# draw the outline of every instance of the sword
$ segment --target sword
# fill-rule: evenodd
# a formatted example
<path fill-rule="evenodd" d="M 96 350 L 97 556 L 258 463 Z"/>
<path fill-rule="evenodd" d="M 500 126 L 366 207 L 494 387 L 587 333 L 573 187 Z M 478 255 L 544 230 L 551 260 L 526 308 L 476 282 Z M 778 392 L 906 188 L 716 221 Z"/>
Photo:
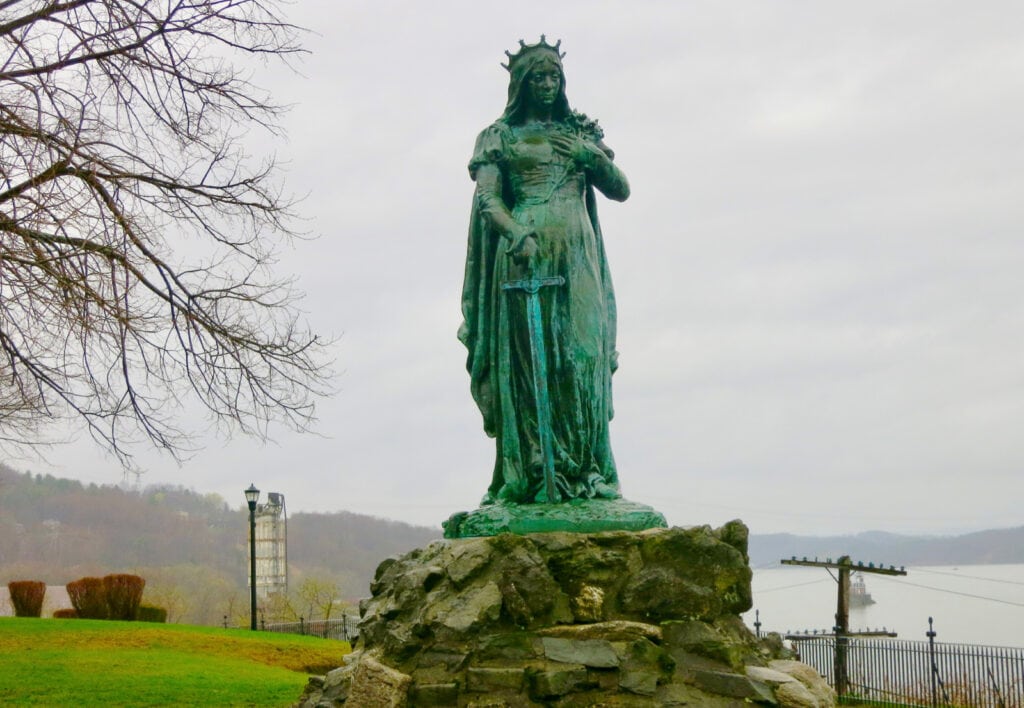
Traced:
<path fill-rule="evenodd" d="M 544 343 L 539 293 L 540 287 L 565 285 L 565 278 L 561 276 L 526 279 L 506 282 L 501 285 L 502 290 L 508 291 L 523 290 L 526 294 L 529 337 L 533 369 L 533 383 L 537 410 L 538 432 L 543 460 L 544 503 L 557 503 L 562 500 L 555 483 L 551 412 L 547 383 L 547 364 Z"/>

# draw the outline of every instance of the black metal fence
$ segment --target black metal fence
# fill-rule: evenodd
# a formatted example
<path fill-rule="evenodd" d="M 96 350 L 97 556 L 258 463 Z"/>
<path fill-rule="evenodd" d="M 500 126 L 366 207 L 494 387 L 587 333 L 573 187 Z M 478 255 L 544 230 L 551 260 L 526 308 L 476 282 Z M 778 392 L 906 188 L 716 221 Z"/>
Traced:
<path fill-rule="evenodd" d="M 339 619 L 308 621 L 301 617 L 298 622 L 268 623 L 261 622 L 259 629 L 270 632 L 298 634 L 308 636 L 314 636 L 326 639 L 333 639 L 347 641 L 354 641 L 358 635 L 355 622 L 346 616 Z"/>
<path fill-rule="evenodd" d="M 811 665 L 836 688 L 836 651 L 845 649 L 847 686 L 842 697 L 847 704 L 861 701 L 898 706 L 923 706 L 967 708 L 1024 708 L 1024 649 L 934 642 L 934 636 L 925 641 L 850 637 L 814 636 L 796 639 L 791 637 L 802 661 Z"/>

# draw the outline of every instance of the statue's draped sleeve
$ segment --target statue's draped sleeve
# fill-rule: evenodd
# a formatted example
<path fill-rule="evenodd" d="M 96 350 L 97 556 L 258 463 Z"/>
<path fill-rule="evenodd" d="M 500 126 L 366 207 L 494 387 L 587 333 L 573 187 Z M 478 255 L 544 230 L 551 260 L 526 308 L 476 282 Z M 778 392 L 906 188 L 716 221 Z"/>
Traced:
<path fill-rule="evenodd" d="M 495 359 L 495 333 L 490 329 L 498 323 L 494 310 L 498 305 L 494 273 L 495 258 L 506 246 L 497 226 L 503 215 L 511 219 L 503 197 L 500 172 L 506 158 L 505 143 L 509 129 L 504 124 L 494 123 L 478 136 L 469 168 L 471 179 L 484 178 L 488 183 L 481 189 L 479 183 L 472 204 L 469 229 L 467 255 L 462 299 L 463 323 L 459 330 L 458 337 L 468 349 L 466 368 L 471 377 L 471 392 L 483 416 L 485 432 L 492 437 L 496 435 L 498 422 L 497 386 L 493 380 Z M 492 179 L 496 170 L 498 179 Z"/>

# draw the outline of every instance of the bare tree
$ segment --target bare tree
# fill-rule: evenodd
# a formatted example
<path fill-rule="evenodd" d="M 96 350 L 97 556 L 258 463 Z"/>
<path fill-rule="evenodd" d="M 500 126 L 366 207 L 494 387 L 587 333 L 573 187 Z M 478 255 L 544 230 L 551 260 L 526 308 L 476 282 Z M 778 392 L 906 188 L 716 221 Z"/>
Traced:
<path fill-rule="evenodd" d="M 300 52 L 297 29 L 283 20 L 274 0 L 0 0 L 0 444 L 40 444 L 55 419 L 82 418 L 95 439 L 129 465 L 133 443 L 146 439 L 177 456 L 188 449 L 188 438 L 176 417 L 192 397 L 229 430 L 266 435 L 268 423 L 282 421 L 302 430 L 312 420 L 314 399 L 325 389 L 324 346 L 299 320 L 292 283 L 271 274 L 275 248 L 294 234 L 290 201 L 281 194 L 273 159 L 254 165 L 242 149 L 247 129 L 276 130 L 280 110 L 240 67 L 256 59 L 286 61 Z"/>
<path fill-rule="evenodd" d="M 340 588 L 334 580 L 326 576 L 316 575 L 311 575 L 304 578 L 294 593 L 294 603 L 305 612 L 305 618 L 311 621 L 320 620 L 330 620 L 333 612 L 338 609 L 341 604 L 342 597 Z"/>

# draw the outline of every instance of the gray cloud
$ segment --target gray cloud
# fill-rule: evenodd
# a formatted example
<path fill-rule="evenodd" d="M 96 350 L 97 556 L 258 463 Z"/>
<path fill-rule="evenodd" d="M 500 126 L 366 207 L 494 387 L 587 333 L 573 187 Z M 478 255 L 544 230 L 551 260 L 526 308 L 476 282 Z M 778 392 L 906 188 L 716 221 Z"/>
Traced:
<path fill-rule="evenodd" d="M 660 507 L 674 524 L 715 523 L 742 516 L 755 531 L 840 532 L 874 528 L 937 532 L 1019 524 L 1024 452 L 1018 422 L 1024 419 L 1024 170 L 1024 7 L 1012 2 L 727 3 L 625 2 L 416 3 L 306 1 L 295 6 L 295 21 L 315 30 L 300 78 L 274 70 L 259 77 L 282 100 L 296 105 L 286 120 L 289 140 L 271 145 L 289 162 L 287 187 L 308 196 L 302 208 L 316 239 L 282 255 L 281 267 L 308 293 L 305 307 L 318 329 L 338 335 L 339 394 L 321 406 L 320 438 L 280 433 L 269 448 L 242 440 L 209 448 L 179 469 L 162 459 L 143 457 L 148 482 L 177 482 L 219 492 L 235 503 L 248 483 L 286 493 L 291 510 L 346 509 L 431 524 L 476 504 L 489 479 L 493 451 L 469 395 L 463 350 L 455 339 L 471 186 L 465 168 L 476 133 L 501 112 L 506 85 L 502 51 L 544 33 L 565 42 L 569 100 L 602 123 L 634 190 L 628 203 L 599 205 L 619 300 L 622 367 L 616 377 L 613 441 L 626 496 Z M 78 446 L 54 453 L 52 472 L 115 482 L 110 462 Z"/>

